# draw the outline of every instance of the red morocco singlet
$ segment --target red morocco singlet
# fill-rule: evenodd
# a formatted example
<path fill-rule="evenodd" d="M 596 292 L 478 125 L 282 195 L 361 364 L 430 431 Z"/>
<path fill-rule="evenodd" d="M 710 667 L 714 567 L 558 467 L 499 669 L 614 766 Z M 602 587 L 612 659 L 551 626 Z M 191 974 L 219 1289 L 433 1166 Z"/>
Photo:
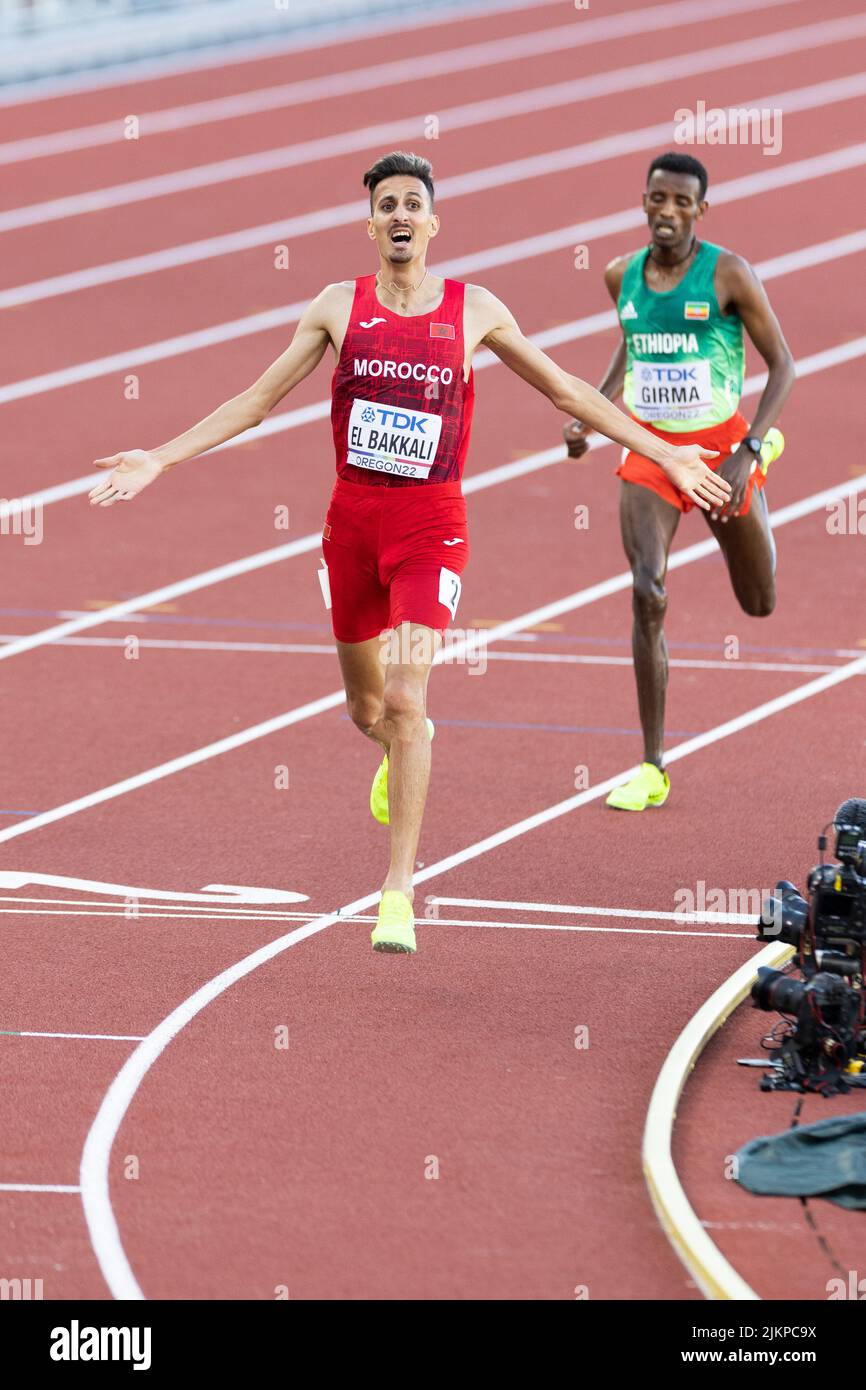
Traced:
<path fill-rule="evenodd" d="M 396 314 L 378 302 L 375 274 L 357 279 L 350 319 L 332 381 L 332 421 L 338 478 L 358 484 L 397 486 L 460 482 L 468 448 L 474 404 L 474 383 L 471 368 L 468 381 L 464 381 L 463 309 L 465 285 L 446 278 L 442 303 L 429 313 L 407 316 Z"/>

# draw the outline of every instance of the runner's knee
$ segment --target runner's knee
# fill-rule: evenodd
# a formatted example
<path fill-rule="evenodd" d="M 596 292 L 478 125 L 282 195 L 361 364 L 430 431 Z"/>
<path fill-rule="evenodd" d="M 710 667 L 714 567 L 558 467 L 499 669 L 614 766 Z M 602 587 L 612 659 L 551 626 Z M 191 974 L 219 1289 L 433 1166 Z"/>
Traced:
<path fill-rule="evenodd" d="M 747 615 L 760 618 L 770 616 L 775 609 L 776 599 L 775 586 L 772 582 L 767 585 L 761 586 L 749 591 L 740 598 L 740 604 Z"/>
<path fill-rule="evenodd" d="M 641 622 L 650 623 L 658 623 L 663 620 L 667 607 L 667 594 L 662 580 L 652 568 L 638 566 L 633 572 L 633 605 L 635 617 Z"/>
<path fill-rule="evenodd" d="M 418 724 L 423 724 L 425 716 L 425 706 L 423 690 L 417 682 L 400 676 L 396 676 L 386 681 L 384 696 L 384 718 L 397 736 L 411 736 Z"/>
<path fill-rule="evenodd" d="M 347 692 L 347 710 L 352 721 L 361 732 L 367 735 L 382 716 L 382 703 L 380 699 L 373 695 L 366 692 Z"/>

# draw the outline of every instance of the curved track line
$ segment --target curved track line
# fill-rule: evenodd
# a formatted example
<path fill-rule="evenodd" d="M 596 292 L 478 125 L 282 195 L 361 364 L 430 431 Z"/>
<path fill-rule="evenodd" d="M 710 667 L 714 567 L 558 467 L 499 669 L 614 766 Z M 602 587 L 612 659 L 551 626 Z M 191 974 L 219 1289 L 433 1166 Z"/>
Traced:
<path fill-rule="evenodd" d="M 705 1230 L 685 1194 L 672 1159 L 671 1140 L 677 1104 L 692 1069 L 709 1040 L 749 992 L 760 966 L 778 967 L 793 955 L 793 947 L 774 942 L 741 966 L 699 1009 L 676 1040 L 657 1078 L 647 1114 L 643 1143 L 643 1170 L 653 1205 L 668 1241 L 706 1297 L 713 1300 L 756 1300 L 760 1298 L 725 1258 Z"/>
<path fill-rule="evenodd" d="M 109 1182 L 109 1159 L 114 1139 L 130 1104 L 146 1074 L 170 1042 L 208 1004 L 232 985 L 281 952 L 336 922 L 339 914 L 330 914 L 294 930 L 254 952 L 213 978 L 185 1000 L 154 1029 L 135 1050 L 114 1079 L 101 1104 L 88 1133 L 82 1154 L 80 1173 L 80 1188 L 85 1217 L 98 1263 L 114 1298 L 139 1301 L 145 1297 L 136 1279 L 123 1247 L 110 1199 Z M 352 911 L 360 911 L 379 895 L 351 904 Z"/>
<path fill-rule="evenodd" d="M 114 1139 L 144 1077 L 170 1042 L 215 998 L 264 963 L 307 938 L 344 919 L 365 911 L 381 898 L 378 890 L 334 912 L 320 917 L 257 950 L 208 981 L 172 1011 L 137 1047 L 115 1078 L 98 1109 L 86 1139 L 81 1159 L 80 1180 L 83 1209 L 94 1252 L 108 1287 L 117 1299 L 144 1299 L 124 1249 L 110 1199 L 109 1166 Z M 508 826 L 433 864 L 413 876 L 416 886 L 497 848 L 600 797 L 638 770 L 633 766 L 588 789 Z M 673 748 L 666 756 L 668 763 L 682 758 L 866 671 L 866 654 L 846 666 L 786 693 Z"/>

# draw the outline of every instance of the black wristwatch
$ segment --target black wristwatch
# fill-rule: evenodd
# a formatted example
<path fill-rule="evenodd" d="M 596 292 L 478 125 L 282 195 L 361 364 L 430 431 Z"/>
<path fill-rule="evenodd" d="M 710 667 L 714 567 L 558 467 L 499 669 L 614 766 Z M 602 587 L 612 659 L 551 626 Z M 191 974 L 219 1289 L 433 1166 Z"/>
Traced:
<path fill-rule="evenodd" d="M 760 455 L 763 443 L 763 441 L 759 436 L 749 435 L 744 438 L 741 443 L 752 451 L 756 456 Z"/>

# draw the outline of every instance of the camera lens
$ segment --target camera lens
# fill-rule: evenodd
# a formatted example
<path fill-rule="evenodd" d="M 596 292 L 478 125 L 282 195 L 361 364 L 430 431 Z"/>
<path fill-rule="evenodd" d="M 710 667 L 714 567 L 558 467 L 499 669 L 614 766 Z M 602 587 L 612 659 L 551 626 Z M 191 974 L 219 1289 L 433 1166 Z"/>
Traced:
<path fill-rule="evenodd" d="M 751 996 L 755 1007 L 764 1011 L 791 1014 L 796 1014 L 805 995 L 805 985 L 801 982 L 791 979 L 782 972 L 765 966 L 758 969 L 758 978 L 751 990 Z"/>

